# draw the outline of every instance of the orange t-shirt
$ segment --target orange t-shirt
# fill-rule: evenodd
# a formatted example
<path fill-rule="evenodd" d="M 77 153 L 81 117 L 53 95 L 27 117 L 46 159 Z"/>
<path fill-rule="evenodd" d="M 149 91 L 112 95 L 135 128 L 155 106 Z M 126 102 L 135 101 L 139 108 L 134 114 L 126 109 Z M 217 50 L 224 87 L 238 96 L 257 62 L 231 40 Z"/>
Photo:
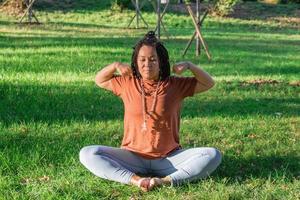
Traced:
<path fill-rule="evenodd" d="M 193 77 L 182 77 L 170 76 L 160 83 L 158 90 L 154 112 L 150 115 L 149 111 L 151 108 L 158 82 L 146 80 L 143 80 L 145 92 L 146 111 L 147 121 L 147 131 L 142 131 L 142 125 L 144 121 L 143 114 L 142 95 L 140 81 L 134 77 L 124 76 L 114 76 L 111 80 L 113 93 L 121 98 L 124 104 L 124 134 L 121 147 L 130 151 L 137 153 L 143 157 L 153 159 L 167 156 L 171 152 L 176 149 L 180 148 L 179 139 L 180 115 L 181 104 L 184 98 L 188 96 L 193 96 L 197 80 Z"/>

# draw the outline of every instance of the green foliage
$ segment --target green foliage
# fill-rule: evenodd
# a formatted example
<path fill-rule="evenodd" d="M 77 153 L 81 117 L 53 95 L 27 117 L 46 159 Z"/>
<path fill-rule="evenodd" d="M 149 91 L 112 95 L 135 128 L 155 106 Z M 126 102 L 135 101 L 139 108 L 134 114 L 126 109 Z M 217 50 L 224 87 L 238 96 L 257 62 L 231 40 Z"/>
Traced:
<path fill-rule="evenodd" d="M 218 0 L 215 5 L 215 6 L 212 10 L 212 14 L 219 16 L 226 16 L 232 12 L 234 7 L 240 0 Z"/>
<path fill-rule="evenodd" d="M 129 0 L 115 0 L 111 1 L 111 10 L 117 12 L 122 12 L 124 8 L 127 8 L 131 6 L 131 1 Z"/>

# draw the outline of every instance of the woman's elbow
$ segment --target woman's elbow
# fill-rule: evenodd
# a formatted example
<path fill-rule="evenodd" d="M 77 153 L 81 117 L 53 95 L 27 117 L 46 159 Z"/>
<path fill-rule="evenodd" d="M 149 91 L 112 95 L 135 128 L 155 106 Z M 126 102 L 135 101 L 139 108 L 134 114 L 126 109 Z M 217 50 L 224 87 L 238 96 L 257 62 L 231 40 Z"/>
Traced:
<path fill-rule="evenodd" d="M 95 76 L 95 80 L 94 80 L 96 85 L 100 87 L 101 87 L 101 86 L 103 82 L 99 73 Z"/>
<path fill-rule="evenodd" d="M 209 83 L 207 85 L 209 90 L 210 89 L 214 87 L 216 83 L 215 83 L 214 79 L 211 79 Z"/>
<path fill-rule="evenodd" d="M 94 80 L 96 85 L 99 85 L 100 83 L 99 79 L 98 74 L 96 75 Z"/>

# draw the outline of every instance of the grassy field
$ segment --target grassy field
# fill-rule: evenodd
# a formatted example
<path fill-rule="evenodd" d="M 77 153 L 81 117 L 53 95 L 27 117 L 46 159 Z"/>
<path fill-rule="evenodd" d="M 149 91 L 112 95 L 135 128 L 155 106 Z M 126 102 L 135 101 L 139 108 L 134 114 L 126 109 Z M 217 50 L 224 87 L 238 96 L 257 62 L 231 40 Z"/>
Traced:
<path fill-rule="evenodd" d="M 213 58 L 210 62 L 203 53 L 200 58 L 196 58 L 192 48 L 184 59 L 180 56 L 193 31 L 192 23 L 189 17 L 183 14 L 168 13 L 165 18 L 165 24 L 171 36 L 167 39 L 163 31 L 162 39 L 169 50 L 172 63 L 183 60 L 190 60 L 207 70 L 217 81 L 216 87 L 208 92 L 186 99 L 182 113 L 181 130 L 181 142 L 184 147 L 213 146 L 221 150 L 224 156 L 222 164 L 209 179 L 174 188 L 161 188 L 149 193 L 143 193 L 137 188 L 99 179 L 87 171 L 79 162 L 78 154 L 81 148 L 87 145 L 96 144 L 119 146 L 122 138 L 122 123 L 123 107 L 121 101 L 110 93 L 97 88 L 94 82 L 95 73 L 106 65 L 114 61 L 129 62 L 133 45 L 148 30 L 142 29 L 125 29 L 134 11 L 127 10 L 118 14 L 110 11 L 108 1 L 100 4 L 93 1 L 84 8 L 81 0 L 66 11 L 56 7 L 41 7 L 35 13 L 43 24 L 39 25 L 18 25 L 15 18 L 0 13 L 0 199 L 246 199 L 300 199 L 300 95 L 299 81 L 300 67 L 300 31 L 289 24 L 284 24 L 274 21 L 208 18 L 203 25 L 203 33 Z M 151 27 L 155 27 L 155 14 L 146 11 L 143 15 Z M 284 13 L 291 5 L 280 7 L 280 13 Z"/>

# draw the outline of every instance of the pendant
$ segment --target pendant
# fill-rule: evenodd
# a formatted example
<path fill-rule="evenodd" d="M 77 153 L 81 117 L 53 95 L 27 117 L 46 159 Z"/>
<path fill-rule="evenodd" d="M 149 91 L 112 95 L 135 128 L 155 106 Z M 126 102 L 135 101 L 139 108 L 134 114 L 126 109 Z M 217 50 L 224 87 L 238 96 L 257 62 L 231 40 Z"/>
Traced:
<path fill-rule="evenodd" d="M 143 122 L 141 131 L 144 132 L 146 132 L 147 131 L 147 127 L 145 122 Z"/>

